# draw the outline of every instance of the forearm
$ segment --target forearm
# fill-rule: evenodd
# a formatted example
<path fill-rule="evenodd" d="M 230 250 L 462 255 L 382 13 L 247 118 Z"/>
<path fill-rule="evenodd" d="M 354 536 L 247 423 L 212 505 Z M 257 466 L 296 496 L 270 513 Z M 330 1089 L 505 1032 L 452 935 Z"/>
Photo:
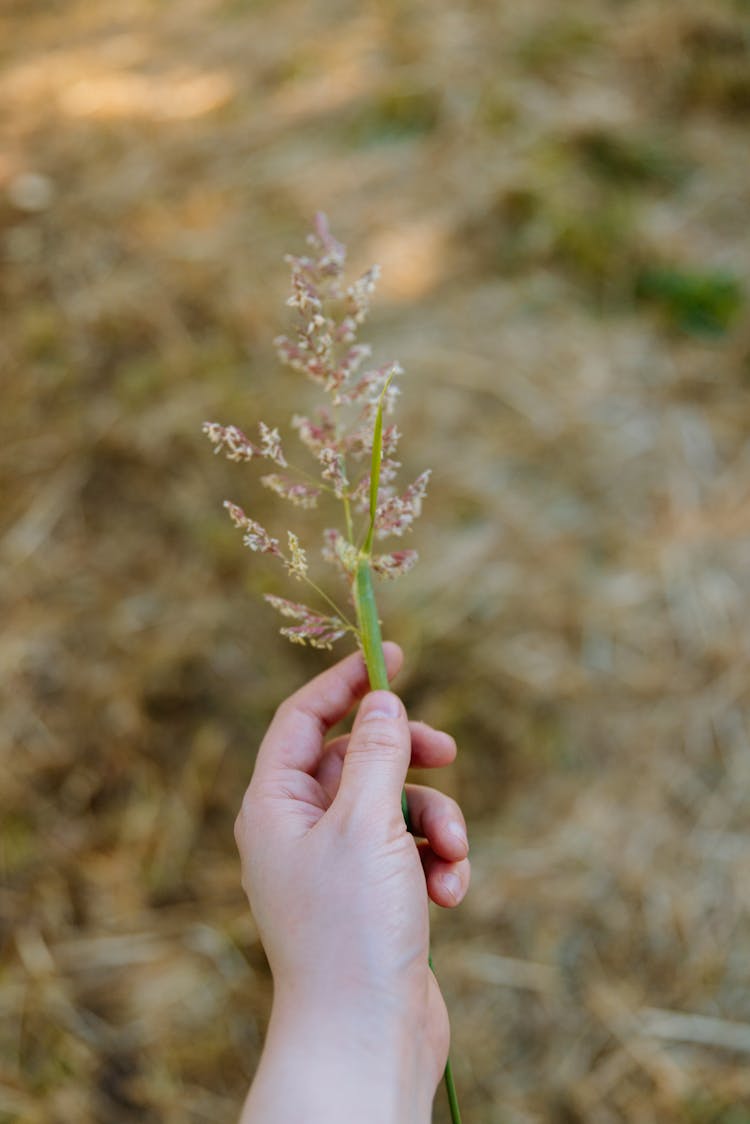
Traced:
<path fill-rule="evenodd" d="M 422 1057 L 417 1035 L 408 1035 L 400 1028 L 376 1018 L 366 1008 L 352 1011 L 351 1017 L 323 1006 L 315 1012 L 296 1011 L 282 1004 L 275 1004 L 261 1061 L 242 1112 L 240 1124 L 349 1124 L 354 1120 L 359 1124 L 429 1124 L 435 1088 Z"/>

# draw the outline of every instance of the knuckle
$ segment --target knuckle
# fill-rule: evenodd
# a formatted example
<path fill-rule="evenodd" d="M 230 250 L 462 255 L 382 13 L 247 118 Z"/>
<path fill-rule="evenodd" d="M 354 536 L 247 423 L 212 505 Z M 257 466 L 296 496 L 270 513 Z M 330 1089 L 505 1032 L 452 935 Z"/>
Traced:
<path fill-rule="evenodd" d="M 465 826 L 463 816 L 456 801 L 446 795 L 435 790 L 432 790 L 430 799 L 426 800 L 425 817 L 437 829 L 446 829 L 457 821 L 461 826 Z"/>
<path fill-rule="evenodd" d="M 296 695 L 291 695 L 281 701 L 275 709 L 273 718 L 282 720 L 289 716 L 296 708 Z"/>
<path fill-rule="evenodd" d="M 444 814 L 446 819 L 452 821 L 457 821 L 464 826 L 464 817 L 461 809 L 457 801 L 450 797 L 445 797 L 445 803 Z"/>
<path fill-rule="evenodd" d="M 359 755 L 378 756 L 390 759 L 400 752 L 400 740 L 396 732 L 373 723 L 366 725 L 360 729 L 360 735 L 350 743 L 350 751 Z"/>
<path fill-rule="evenodd" d="M 424 820 L 432 832 L 440 832 L 448 830 L 457 821 L 464 827 L 464 819 L 459 807 L 455 800 L 435 790 L 431 790 L 431 799 L 427 800 L 424 812 Z"/>

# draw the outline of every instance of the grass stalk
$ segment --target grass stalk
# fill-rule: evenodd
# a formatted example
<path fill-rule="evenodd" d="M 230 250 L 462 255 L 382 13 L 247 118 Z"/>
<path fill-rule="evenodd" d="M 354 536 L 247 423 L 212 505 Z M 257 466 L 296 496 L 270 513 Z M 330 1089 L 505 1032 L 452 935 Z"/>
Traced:
<path fill-rule="evenodd" d="M 363 652 L 366 663 L 371 690 L 390 690 L 382 646 L 382 639 L 373 586 L 369 556 L 361 554 L 355 577 L 354 592 L 355 605 Z M 462 1124 L 450 1058 L 446 1062 L 444 1073 L 444 1083 L 449 1104 L 452 1124 Z M 411 830 L 406 791 L 401 792 L 401 805 L 407 830 Z M 434 971 L 431 954 L 429 960 L 430 968 Z"/>
<path fill-rule="evenodd" d="M 378 406 L 374 427 L 370 481 L 369 524 L 363 548 L 360 552 L 353 587 L 357 623 L 371 689 L 390 690 L 382 645 L 382 638 L 372 579 L 371 559 L 376 523 L 382 454 L 382 430 L 384 401 L 390 378 L 383 387 Z M 450 1111 L 452 1124 L 462 1124 L 450 1058 L 445 1065 L 444 1080 Z M 404 820 L 408 831 L 412 832 L 406 792 L 402 790 L 401 803 Z M 434 971 L 431 954 L 427 954 L 430 968 Z"/>

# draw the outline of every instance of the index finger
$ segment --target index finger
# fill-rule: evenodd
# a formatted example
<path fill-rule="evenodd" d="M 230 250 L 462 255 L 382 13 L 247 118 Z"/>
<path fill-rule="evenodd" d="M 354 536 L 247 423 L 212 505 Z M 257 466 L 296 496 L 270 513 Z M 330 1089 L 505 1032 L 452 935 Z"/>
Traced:
<path fill-rule="evenodd" d="M 331 728 L 348 714 L 357 701 L 370 689 L 365 662 L 361 652 L 356 652 L 320 674 L 294 693 L 279 706 L 259 749 L 255 769 L 256 776 L 261 777 L 285 770 L 295 770 L 310 774 L 315 771 L 324 751 L 324 738 Z M 403 654 L 398 645 L 387 641 L 383 646 L 388 678 L 393 678 L 403 662 Z"/>

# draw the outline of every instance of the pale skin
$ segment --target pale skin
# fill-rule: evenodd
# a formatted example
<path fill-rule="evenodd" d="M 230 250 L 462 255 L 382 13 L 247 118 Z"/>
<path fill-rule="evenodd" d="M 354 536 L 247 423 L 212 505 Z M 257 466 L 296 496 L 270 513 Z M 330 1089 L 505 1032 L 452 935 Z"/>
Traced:
<path fill-rule="evenodd" d="M 428 963 L 428 897 L 439 906 L 457 906 L 469 886 L 469 866 L 465 821 L 458 805 L 448 796 L 426 786 L 406 785 L 414 836 L 406 832 L 399 800 L 409 765 L 427 769 L 449 764 L 457 753 L 453 738 L 422 723 L 409 721 L 397 695 L 383 691 L 369 692 L 364 659 L 357 652 L 312 680 L 280 705 L 259 750 L 256 767 L 234 830 L 242 862 L 243 881 L 275 981 L 273 1007 L 263 1054 L 240 1119 L 245 1124 L 426 1124 L 448 1054 L 449 1028 L 446 1007 Z M 328 731 L 362 700 L 352 733 L 326 741 Z M 402 652 L 389 642 L 383 647 L 390 681 L 402 664 Z"/>

